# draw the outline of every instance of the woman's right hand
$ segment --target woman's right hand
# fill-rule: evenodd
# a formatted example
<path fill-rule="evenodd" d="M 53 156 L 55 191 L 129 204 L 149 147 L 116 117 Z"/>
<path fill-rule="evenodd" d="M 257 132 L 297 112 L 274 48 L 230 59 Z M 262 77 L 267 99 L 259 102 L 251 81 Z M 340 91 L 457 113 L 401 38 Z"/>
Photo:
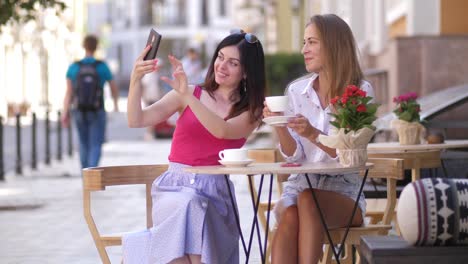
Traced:
<path fill-rule="evenodd" d="M 131 80 L 134 81 L 139 81 L 145 74 L 160 70 L 160 66 L 157 65 L 158 60 L 157 59 L 149 60 L 144 60 L 144 58 L 148 51 L 149 51 L 151 47 L 149 44 L 142 52 L 137 59 L 134 64 L 131 75 Z"/>

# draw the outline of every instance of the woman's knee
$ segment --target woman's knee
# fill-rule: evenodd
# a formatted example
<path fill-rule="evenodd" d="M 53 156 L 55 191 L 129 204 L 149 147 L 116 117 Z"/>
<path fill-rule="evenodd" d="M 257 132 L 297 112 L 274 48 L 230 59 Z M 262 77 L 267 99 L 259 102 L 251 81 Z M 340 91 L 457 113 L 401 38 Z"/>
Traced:
<path fill-rule="evenodd" d="M 297 199 L 298 203 L 298 207 L 300 208 L 305 206 L 311 209 L 312 209 L 316 208 L 316 204 L 314 200 L 312 195 L 312 191 L 310 189 L 306 189 L 308 190 L 305 190 L 299 194 Z"/>
<path fill-rule="evenodd" d="M 298 211 L 297 206 L 291 206 L 287 208 L 286 208 L 284 212 L 282 214 L 280 221 L 280 225 L 285 226 L 287 226 L 289 230 L 292 230 L 297 229 L 299 222 Z"/>
<path fill-rule="evenodd" d="M 317 205 L 317 204 L 313 198 L 311 189 L 307 189 L 299 194 L 298 197 L 298 205 L 299 215 L 306 216 L 309 218 L 319 219 L 319 211 Z M 319 193 L 320 190 L 314 190 L 314 194 L 318 197 Z"/>

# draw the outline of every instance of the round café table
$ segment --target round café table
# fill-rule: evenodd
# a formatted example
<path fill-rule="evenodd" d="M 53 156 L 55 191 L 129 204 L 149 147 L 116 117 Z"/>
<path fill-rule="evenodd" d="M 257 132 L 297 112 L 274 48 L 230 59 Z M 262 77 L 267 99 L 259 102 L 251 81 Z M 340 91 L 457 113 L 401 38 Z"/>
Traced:
<path fill-rule="evenodd" d="M 246 255 L 246 263 L 248 263 L 252 241 L 255 230 L 257 231 L 257 234 L 262 261 L 264 264 L 266 260 L 265 255 L 267 247 L 268 237 L 268 232 L 265 232 L 264 242 L 261 241 L 260 230 L 257 219 L 258 206 L 260 202 L 260 198 L 264 175 L 269 175 L 268 205 L 266 230 L 269 230 L 269 225 L 271 204 L 273 175 L 278 174 L 304 174 L 307 178 L 308 184 L 312 191 L 312 195 L 320 214 L 321 220 L 323 226 L 337 262 L 339 263 L 339 256 L 341 252 L 349 230 L 350 226 L 358 205 L 359 198 L 361 194 L 367 177 L 368 169 L 372 167 L 371 162 L 359 167 L 345 167 L 338 163 L 305 163 L 298 167 L 285 167 L 280 163 L 255 163 L 242 167 L 228 167 L 220 165 L 214 166 L 197 166 L 185 168 L 184 170 L 191 173 L 209 174 L 216 175 L 224 175 L 228 187 L 229 185 L 229 175 L 248 175 L 254 215 L 250 232 L 248 247 L 245 243 L 244 237 L 241 230 L 238 212 L 235 203 L 233 195 L 229 189 L 232 206 L 236 219 L 238 230 L 241 238 L 244 251 Z M 353 210 L 352 214 L 349 219 L 345 234 L 342 240 L 340 248 L 336 251 L 321 210 L 317 202 L 314 191 L 309 180 L 309 174 L 342 174 L 362 171 L 360 170 L 365 170 L 365 174 L 363 178 Z M 257 199 L 255 202 L 254 200 L 251 177 L 255 175 L 261 175 Z"/>

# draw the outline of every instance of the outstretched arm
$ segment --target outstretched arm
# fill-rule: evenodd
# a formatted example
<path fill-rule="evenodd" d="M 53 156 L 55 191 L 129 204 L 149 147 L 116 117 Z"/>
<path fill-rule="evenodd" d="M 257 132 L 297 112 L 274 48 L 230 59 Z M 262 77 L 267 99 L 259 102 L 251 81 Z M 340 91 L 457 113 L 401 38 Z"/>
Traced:
<path fill-rule="evenodd" d="M 132 71 L 129 90 L 127 108 L 127 113 L 128 125 L 131 127 L 145 127 L 159 123 L 166 120 L 176 112 L 181 110 L 184 106 L 179 96 L 174 92 L 170 92 L 158 101 L 151 105 L 145 108 L 142 107 L 142 103 L 141 78 L 148 73 L 159 70 L 160 66 L 157 66 L 157 59 L 153 60 L 143 60 L 144 56 L 149 50 L 151 46 L 147 46 L 136 60 Z"/>

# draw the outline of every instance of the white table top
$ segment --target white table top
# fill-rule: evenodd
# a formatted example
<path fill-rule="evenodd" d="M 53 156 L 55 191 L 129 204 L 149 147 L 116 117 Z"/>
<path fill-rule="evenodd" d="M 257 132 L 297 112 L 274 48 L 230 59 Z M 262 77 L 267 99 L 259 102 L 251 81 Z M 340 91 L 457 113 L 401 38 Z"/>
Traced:
<path fill-rule="evenodd" d="M 309 173 L 334 174 L 355 172 L 373 167 L 373 163 L 368 163 L 364 166 L 358 167 L 345 167 L 338 163 L 305 163 L 298 167 L 281 167 L 281 163 L 253 163 L 244 167 L 227 167 L 222 165 L 210 166 L 197 166 L 185 168 L 184 170 L 191 173 L 214 174 L 242 174 L 246 175 L 265 174 L 286 174 Z"/>
<path fill-rule="evenodd" d="M 464 148 L 468 148 L 468 140 L 447 140 L 441 144 L 430 144 L 424 143 L 426 144 L 410 145 L 400 145 L 399 142 L 391 142 L 373 143 L 369 143 L 367 149 L 369 154 L 382 152 L 387 151 L 402 151 L 407 152 L 414 151 L 437 150 L 447 149 Z"/>

